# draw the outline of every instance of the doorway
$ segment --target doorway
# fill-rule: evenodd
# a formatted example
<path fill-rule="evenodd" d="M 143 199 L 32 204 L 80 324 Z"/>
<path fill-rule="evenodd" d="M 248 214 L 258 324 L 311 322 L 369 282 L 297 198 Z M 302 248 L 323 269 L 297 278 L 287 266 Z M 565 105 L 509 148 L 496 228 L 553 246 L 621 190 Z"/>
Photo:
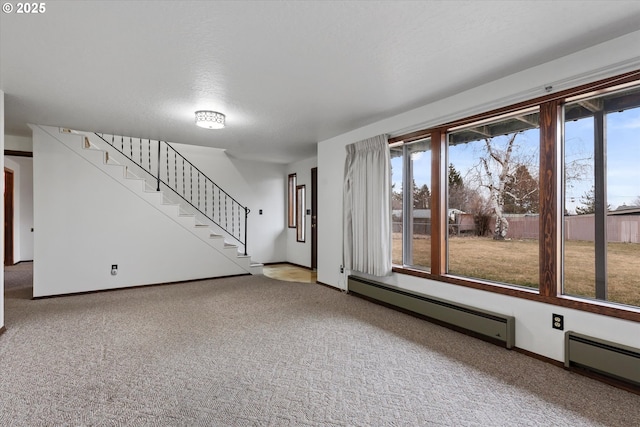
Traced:
<path fill-rule="evenodd" d="M 14 240 L 13 226 L 14 220 L 13 216 L 14 212 L 14 173 L 11 169 L 5 168 L 4 171 L 5 186 L 4 197 L 4 265 L 9 266 L 14 264 L 14 256 L 13 252 Z"/>

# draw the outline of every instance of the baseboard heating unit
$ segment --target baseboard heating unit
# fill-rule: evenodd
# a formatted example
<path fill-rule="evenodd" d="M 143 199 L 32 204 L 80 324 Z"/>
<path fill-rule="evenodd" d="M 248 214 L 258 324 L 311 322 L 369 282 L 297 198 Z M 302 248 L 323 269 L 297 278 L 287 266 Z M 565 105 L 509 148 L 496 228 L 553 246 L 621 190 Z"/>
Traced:
<path fill-rule="evenodd" d="M 575 366 L 593 371 L 599 374 L 630 383 L 636 386 L 640 386 L 640 349 L 630 347 L 569 331 L 565 335 L 565 367 Z"/>
<path fill-rule="evenodd" d="M 484 310 L 414 293 L 389 285 L 380 283 L 350 275 L 348 279 L 348 291 L 377 301 L 404 309 L 468 331 L 504 343 L 506 348 L 512 348 L 515 344 L 515 320 L 514 316 L 508 316 Z"/>

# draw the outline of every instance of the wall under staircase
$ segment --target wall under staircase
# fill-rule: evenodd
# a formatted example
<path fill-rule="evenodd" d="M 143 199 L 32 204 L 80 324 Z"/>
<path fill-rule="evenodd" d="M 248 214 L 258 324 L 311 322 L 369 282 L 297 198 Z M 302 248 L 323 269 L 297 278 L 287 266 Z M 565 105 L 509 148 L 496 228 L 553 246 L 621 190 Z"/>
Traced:
<path fill-rule="evenodd" d="M 58 127 L 32 126 L 34 153 L 34 297 L 46 296 L 235 275 L 261 273 L 261 265 L 253 263 L 249 257 L 239 256 L 237 246 L 228 245 L 220 235 L 211 236 L 212 230 L 204 226 L 197 226 L 194 216 L 184 214 L 184 209 L 167 204 L 161 193 L 149 191 L 143 180 L 134 178 L 124 167 L 105 163 L 104 151 L 85 148 L 83 134 L 61 133 Z M 118 264 L 118 275 L 111 275 L 112 264 Z"/>

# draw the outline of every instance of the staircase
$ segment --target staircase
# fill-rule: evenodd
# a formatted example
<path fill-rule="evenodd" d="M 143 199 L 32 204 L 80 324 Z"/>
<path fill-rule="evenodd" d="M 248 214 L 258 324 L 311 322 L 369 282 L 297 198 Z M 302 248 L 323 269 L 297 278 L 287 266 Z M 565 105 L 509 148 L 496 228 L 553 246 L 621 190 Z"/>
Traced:
<path fill-rule="evenodd" d="M 77 143 L 66 143 L 67 146 L 159 211 L 179 224 L 186 230 L 231 260 L 243 270 L 250 274 L 262 274 L 262 264 L 253 262 L 247 252 L 247 221 L 249 209 L 241 205 L 165 142 L 93 133 L 61 128 L 60 133 L 70 136 L 77 136 Z"/>

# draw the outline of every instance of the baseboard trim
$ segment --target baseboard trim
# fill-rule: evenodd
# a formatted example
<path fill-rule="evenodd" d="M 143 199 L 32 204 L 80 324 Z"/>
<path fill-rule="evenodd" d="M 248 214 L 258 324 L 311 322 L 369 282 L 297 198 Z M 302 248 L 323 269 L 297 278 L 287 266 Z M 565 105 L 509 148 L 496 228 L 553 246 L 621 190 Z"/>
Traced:
<path fill-rule="evenodd" d="M 288 262 L 286 263 L 288 264 L 297 267 L 305 269 L 309 271 L 313 271 L 313 269 L 309 267 L 302 265 L 294 263 Z"/>
<path fill-rule="evenodd" d="M 636 386 L 632 384 L 609 377 L 587 369 L 576 366 L 572 366 L 568 368 L 563 368 L 579 375 L 585 376 L 592 379 L 629 392 L 640 396 L 640 387 Z"/>
<path fill-rule="evenodd" d="M 281 261 L 283 262 L 277 262 L 263 263 L 264 266 L 280 265 L 284 264 L 293 266 L 301 268 L 306 270 L 313 271 L 313 269 L 309 267 L 294 263 L 286 261 Z"/>
<path fill-rule="evenodd" d="M 514 347 L 513 350 L 529 357 L 539 360 L 543 362 L 548 363 L 561 368 L 565 368 L 563 362 L 558 361 L 527 350 L 516 347 Z"/>
<path fill-rule="evenodd" d="M 336 291 L 343 292 L 343 290 L 337 287 L 321 282 L 316 280 L 316 284 L 329 288 Z"/>
<path fill-rule="evenodd" d="M 157 283 L 144 285 L 139 285 L 106 289 L 78 292 L 36 297 L 32 297 L 32 300 L 37 300 L 82 295 L 106 292 L 117 291 L 132 289 L 173 285 L 197 282 L 211 280 L 221 279 L 233 277 L 238 277 L 249 276 L 252 274 L 246 273 L 244 274 L 219 276 L 207 278 L 195 279 L 181 281 Z"/>
<path fill-rule="evenodd" d="M 514 350 L 522 354 L 553 365 L 560 368 L 576 373 L 607 384 L 612 386 L 635 394 L 640 395 L 640 387 L 637 387 L 632 384 L 627 383 L 623 381 L 619 381 L 613 378 L 582 368 L 574 366 L 569 368 L 565 367 L 564 363 L 530 351 L 515 347 Z"/>

